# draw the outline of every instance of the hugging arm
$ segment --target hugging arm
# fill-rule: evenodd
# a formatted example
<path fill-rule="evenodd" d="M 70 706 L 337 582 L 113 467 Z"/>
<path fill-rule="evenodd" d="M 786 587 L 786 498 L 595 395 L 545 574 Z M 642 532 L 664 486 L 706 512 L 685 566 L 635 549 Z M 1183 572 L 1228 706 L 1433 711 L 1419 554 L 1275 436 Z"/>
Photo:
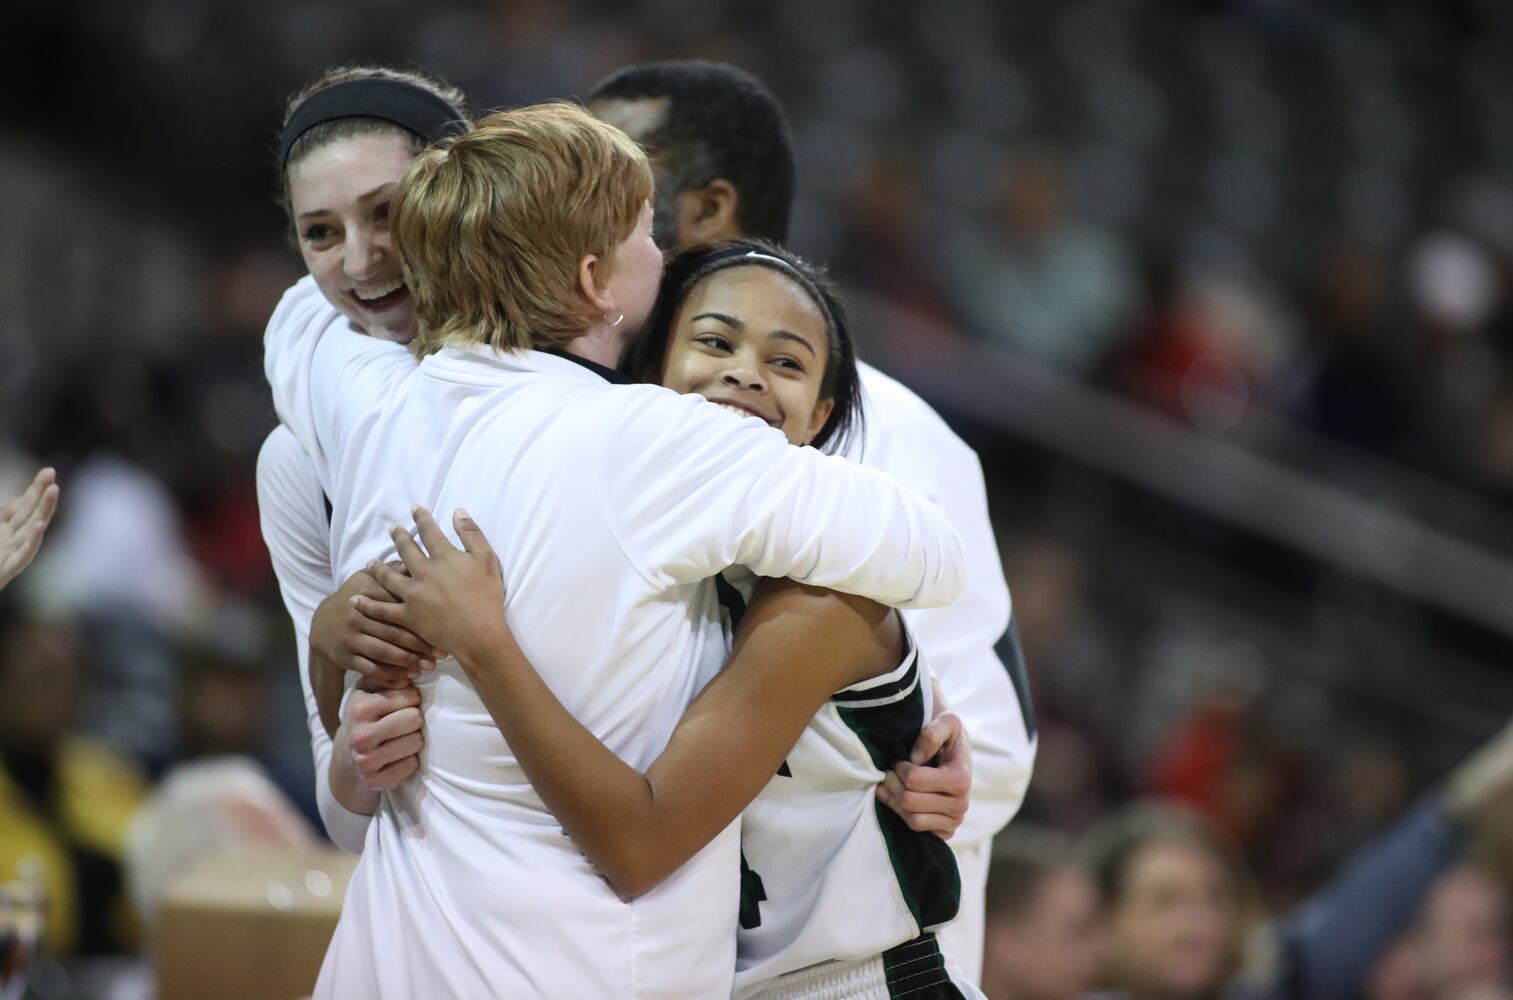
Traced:
<path fill-rule="evenodd" d="M 387 618 L 452 651 L 468 674 L 533 785 L 568 833 L 623 897 L 634 897 L 654 887 L 723 830 L 773 777 L 809 722 L 830 695 L 878 662 L 897 661 L 898 626 L 890 612 L 872 602 L 783 581 L 766 584 L 746 611 L 729 666 L 689 706 L 661 756 L 642 774 L 618 758 L 564 709 L 522 653 L 503 615 L 504 590 L 498 563 L 478 527 L 461 515 L 454 524 L 467 551 L 455 550 L 423 509 L 416 516 L 426 554 L 399 528 L 393 534 L 410 576 L 377 565 L 369 571 L 403 600 L 402 606 L 359 599 L 357 606 L 370 616 Z"/>
<path fill-rule="evenodd" d="M 314 464 L 285 426 L 272 431 L 259 453 L 256 478 L 261 527 L 288 614 L 293 625 L 315 771 L 317 808 L 328 835 L 340 848 L 357 854 L 363 848 L 371 815 L 378 806 L 378 793 L 394 785 L 419 763 L 414 757 L 395 756 L 417 742 L 404 739 L 420 729 L 418 712 L 402 712 L 419 700 L 413 688 L 371 694 L 359 689 L 351 693 L 345 719 L 338 724 L 337 715 L 346 687 L 343 672 L 353 662 L 329 662 L 316 650 L 331 648 L 332 640 L 321 638 L 335 620 L 330 610 L 342 606 L 327 597 L 336 586 L 330 571 L 329 533 L 321 487 Z M 368 581 L 369 592 L 387 598 L 387 593 Z"/>
<path fill-rule="evenodd" d="M 755 420 L 738 420 L 703 398 L 677 395 L 656 387 L 628 387 L 624 394 L 606 394 L 605 405 L 615 405 L 600 421 L 597 462 L 601 504 L 623 552 L 646 578 L 660 585 L 703 581 L 733 565 L 743 565 L 761 577 L 788 578 L 897 607 L 942 605 L 957 598 L 965 585 L 965 556 L 954 530 L 932 503 L 887 475 L 808 448 L 794 448 L 780 432 Z"/>

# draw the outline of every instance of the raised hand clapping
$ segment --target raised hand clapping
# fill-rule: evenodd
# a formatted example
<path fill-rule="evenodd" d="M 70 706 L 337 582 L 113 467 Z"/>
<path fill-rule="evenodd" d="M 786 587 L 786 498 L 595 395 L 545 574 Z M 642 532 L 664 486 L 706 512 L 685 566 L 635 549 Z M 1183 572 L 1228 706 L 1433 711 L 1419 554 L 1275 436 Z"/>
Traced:
<path fill-rule="evenodd" d="M 4 587 L 30 563 L 40 547 L 46 529 L 56 509 L 59 496 L 55 470 L 45 467 L 37 473 L 28 487 L 23 493 L 0 508 L 0 588 Z"/>

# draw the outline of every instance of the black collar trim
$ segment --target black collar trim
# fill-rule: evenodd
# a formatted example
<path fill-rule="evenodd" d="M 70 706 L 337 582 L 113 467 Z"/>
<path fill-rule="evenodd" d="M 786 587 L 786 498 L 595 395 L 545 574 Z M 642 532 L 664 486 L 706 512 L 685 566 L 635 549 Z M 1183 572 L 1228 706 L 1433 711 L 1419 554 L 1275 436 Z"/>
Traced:
<path fill-rule="evenodd" d="M 616 369 L 604 366 L 561 349 L 551 349 L 544 352 L 573 362 L 600 376 L 608 382 L 614 384 L 632 384 L 633 380 Z"/>

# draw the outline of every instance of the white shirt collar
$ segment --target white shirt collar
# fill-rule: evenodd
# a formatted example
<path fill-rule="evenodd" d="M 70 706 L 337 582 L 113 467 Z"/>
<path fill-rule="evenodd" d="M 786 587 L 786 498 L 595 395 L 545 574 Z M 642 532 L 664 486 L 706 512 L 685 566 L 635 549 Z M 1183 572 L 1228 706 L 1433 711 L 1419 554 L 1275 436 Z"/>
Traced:
<path fill-rule="evenodd" d="M 448 380 L 467 382 L 492 381 L 502 374 L 511 373 L 534 372 L 583 381 L 600 382 L 605 381 L 600 375 L 570 359 L 538 350 L 509 351 L 486 345 L 470 344 L 466 345 L 449 345 L 422 360 L 420 368 L 430 375 Z"/>

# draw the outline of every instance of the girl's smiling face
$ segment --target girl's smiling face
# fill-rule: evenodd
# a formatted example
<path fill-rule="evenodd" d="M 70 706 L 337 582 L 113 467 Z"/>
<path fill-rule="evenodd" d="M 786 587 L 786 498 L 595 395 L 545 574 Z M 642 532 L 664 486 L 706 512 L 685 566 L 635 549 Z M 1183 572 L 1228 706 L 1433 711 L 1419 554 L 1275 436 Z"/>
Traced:
<path fill-rule="evenodd" d="M 401 266 L 390 235 L 388 213 L 392 192 L 415 158 L 414 140 L 396 131 L 348 137 L 317 148 L 289 167 L 288 178 L 295 230 L 303 260 L 323 295 L 357 328 L 373 336 L 405 343 L 414 338 L 417 329 L 414 300 L 405 284 Z"/>
<path fill-rule="evenodd" d="M 793 445 L 808 445 L 825 425 L 835 401 L 820 397 L 830 353 L 825 314 L 801 284 L 778 271 L 758 264 L 725 268 L 708 276 L 691 289 L 680 307 L 669 340 L 661 384 L 681 393 L 697 393 L 744 416 L 752 415 L 783 431 Z"/>

